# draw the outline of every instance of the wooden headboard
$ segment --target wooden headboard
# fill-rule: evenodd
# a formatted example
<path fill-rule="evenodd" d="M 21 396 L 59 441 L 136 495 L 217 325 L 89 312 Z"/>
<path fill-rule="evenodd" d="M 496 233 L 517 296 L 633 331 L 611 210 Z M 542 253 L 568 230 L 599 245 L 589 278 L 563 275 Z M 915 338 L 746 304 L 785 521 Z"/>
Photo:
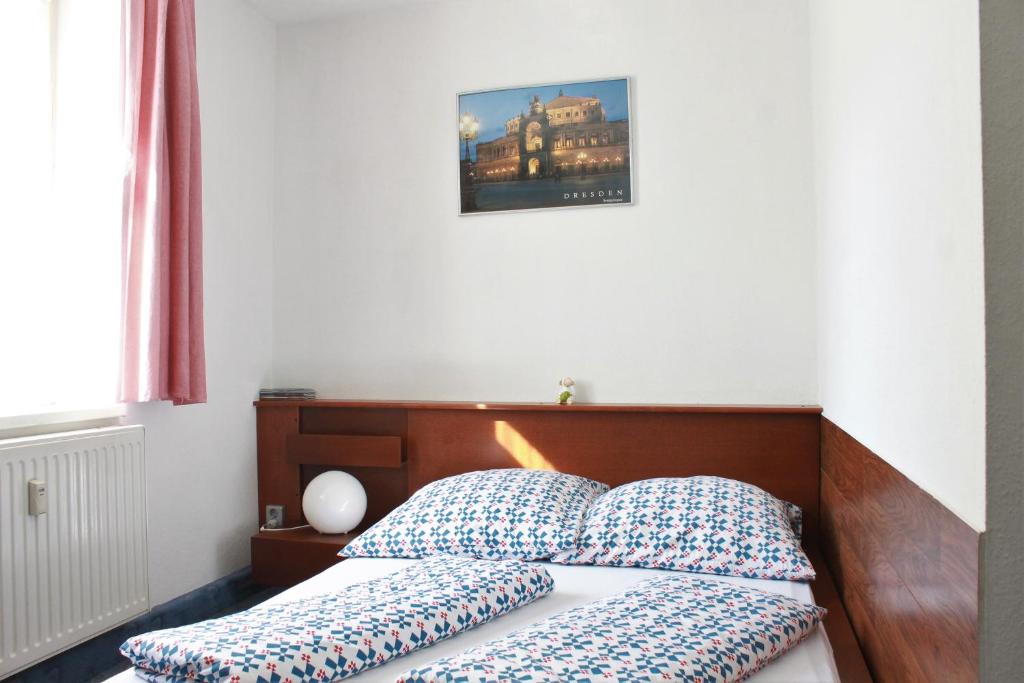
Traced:
<path fill-rule="evenodd" d="M 346 468 L 372 492 L 364 526 L 370 525 L 424 484 L 450 475 L 487 468 L 522 467 L 549 469 L 586 476 L 612 485 L 659 476 L 719 475 L 749 482 L 803 508 L 807 538 L 817 537 L 819 504 L 819 408 L 814 406 L 711 406 L 495 404 L 416 402 L 309 401 L 258 401 L 259 497 L 260 519 L 267 504 L 284 504 L 286 525 L 301 524 L 300 495 L 305 482 L 326 468 Z"/>

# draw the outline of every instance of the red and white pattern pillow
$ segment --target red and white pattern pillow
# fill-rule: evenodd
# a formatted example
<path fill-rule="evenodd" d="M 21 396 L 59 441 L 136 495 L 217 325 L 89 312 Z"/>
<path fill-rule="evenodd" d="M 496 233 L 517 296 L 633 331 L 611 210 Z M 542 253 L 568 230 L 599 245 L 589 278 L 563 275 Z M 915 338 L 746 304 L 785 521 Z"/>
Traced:
<path fill-rule="evenodd" d="M 616 488 L 598 498 L 587 511 L 582 529 L 574 547 L 554 555 L 551 561 L 564 564 L 586 564 L 645 567 L 763 579 L 810 580 L 816 576 L 813 568 L 800 546 L 800 509 L 774 497 L 756 486 L 720 477 L 699 476 L 686 478 L 660 478 L 633 482 Z"/>
<path fill-rule="evenodd" d="M 583 477 L 555 472 L 518 469 L 497 469 L 467 473 L 432 482 L 415 493 L 410 499 L 348 544 L 339 554 L 344 557 L 392 557 L 417 558 L 438 555 L 450 555 L 488 559 L 545 559 L 558 552 L 572 547 L 580 528 L 585 511 L 596 497 L 608 490 L 607 485 Z"/>
<path fill-rule="evenodd" d="M 539 681 L 642 681 L 675 680 L 723 683 L 743 680 L 812 634 L 826 612 L 823 608 L 778 595 L 709 578 L 683 575 L 669 575 L 648 580 L 625 592 L 556 615 L 503 637 L 411 670 L 397 678 L 400 683 L 535 683 Z"/>
<path fill-rule="evenodd" d="M 330 593 L 284 603 L 260 605 L 244 612 L 186 626 L 156 631 L 129 638 L 120 650 L 136 667 L 135 676 L 150 683 L 180 683 L 184 681 L 220 681 L 238 683 L 308 683 L 341 680 L 504 615 L 548 594 L 555 586 L 549 574 L 540 566 L 519 562 L 499 562 L 433 557 L 398 571 Z"/>

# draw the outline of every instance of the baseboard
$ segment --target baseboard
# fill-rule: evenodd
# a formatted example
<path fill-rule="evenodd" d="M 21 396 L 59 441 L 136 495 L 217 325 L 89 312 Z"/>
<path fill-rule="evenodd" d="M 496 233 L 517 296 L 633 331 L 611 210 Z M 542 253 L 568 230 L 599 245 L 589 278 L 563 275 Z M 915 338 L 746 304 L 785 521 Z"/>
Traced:
<path fill-rule="evenodd" d="M 253 583 L 251 567 L 246 567 L 155 607 L 145 614 L 44 660 L 5 679 L 5 683 L 79 683 L 102 679 L 105 673 L 110 674 L 127 661 L 119 652 L 120 645 L 133 635 L 160 629 L 170 628 L 208 619 L 245 608 L 252 603 L 261 601 L 281 591 Z"/>

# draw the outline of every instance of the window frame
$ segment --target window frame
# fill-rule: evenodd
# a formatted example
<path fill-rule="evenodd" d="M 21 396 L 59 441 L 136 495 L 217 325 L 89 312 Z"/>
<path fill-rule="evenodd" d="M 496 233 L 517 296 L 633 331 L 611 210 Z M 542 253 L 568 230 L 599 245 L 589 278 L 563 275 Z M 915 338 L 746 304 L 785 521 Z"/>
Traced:
<path fill-rule="evenodd" d="M 79 429 L 102 427 L 119 424 L 127 413 L 125 404 L 114 404 L 112 405 L 91 407 L 77 406 L 73 407 L 69 406 L 21 414 L 0 416 L 0 440 L 11 438 L 69 431 Z"/>

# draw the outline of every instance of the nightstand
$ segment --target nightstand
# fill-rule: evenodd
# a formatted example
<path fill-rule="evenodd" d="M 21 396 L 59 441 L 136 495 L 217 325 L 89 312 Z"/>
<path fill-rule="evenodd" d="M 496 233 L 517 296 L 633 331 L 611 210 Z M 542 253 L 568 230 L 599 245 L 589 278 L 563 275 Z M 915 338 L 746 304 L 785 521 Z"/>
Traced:
<path fill-rule="evenodd" d="M 310 528 L 296 530 L 262 531 L 251 536 L 253 582 L 277 586 L 292 586 L 324 570 L 343 559 L 336 555 L 357 534 L 321 534 Z"/>
<path fill-rule="evenodd" d="M 408 420 L 405 411 L 387 408 L 336 409 L 328 402 L 311 400 L 293 401 L 256 401 L 257 429 L 258 521 L 264 524 L 267 505 L 281 505 L 284 509 L 282 524 L 287 528 L 304 525 L 307 521 L 302 513 L 302 494 L 309 482 L 322 472 L 339 469 L 355 477 L 367 492 L 367 510 L 361 524 L 348 535 L 323 535 L 310 528 L 287 531 L 263 531 L 251 536 L 253 581 L 270 585 L 295 585 L 341 560 L 335 554 L 352 539 L 408 499 Z"/>

